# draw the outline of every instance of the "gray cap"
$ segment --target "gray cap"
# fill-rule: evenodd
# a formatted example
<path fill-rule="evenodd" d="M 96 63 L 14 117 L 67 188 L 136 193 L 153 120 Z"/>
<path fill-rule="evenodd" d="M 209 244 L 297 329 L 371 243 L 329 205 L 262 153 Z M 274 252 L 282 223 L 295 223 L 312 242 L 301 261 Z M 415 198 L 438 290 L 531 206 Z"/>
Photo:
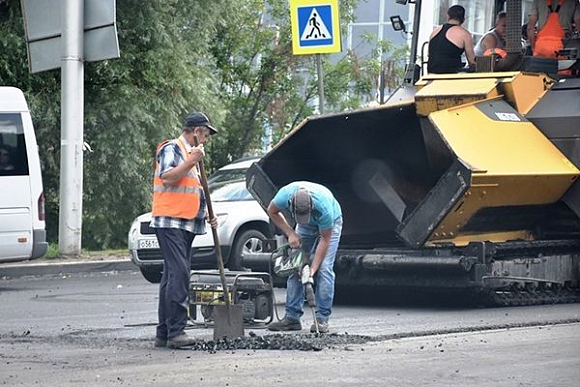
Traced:
<path fill-rule="evenodd" d="M 291 207 L 292 213 L 297 223 L 307 223 L 310 221 L 310 217 L 312 209 L 312 199 L 310 195 L 308 190 L 304 188 L 299 188 L 293 195 L 291 203 Z"/>

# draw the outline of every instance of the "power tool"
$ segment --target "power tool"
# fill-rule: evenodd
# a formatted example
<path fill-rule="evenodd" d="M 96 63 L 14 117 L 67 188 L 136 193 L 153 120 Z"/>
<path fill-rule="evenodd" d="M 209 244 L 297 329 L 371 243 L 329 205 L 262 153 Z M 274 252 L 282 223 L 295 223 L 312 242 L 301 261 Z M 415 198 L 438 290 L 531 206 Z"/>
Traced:
<path fill-rule="evenodd" d="M 316 318 L 316 308 L 317 308 L 313 286 L 313 279 L 310 275 L 309 253 L 300 248 L 291 248 L 287 243 L 274 251 L 271 258 L 273 270 L 277 276 L 286 277 L 294 273 L 298 275 L 300 282 L 303 284 L 307 302 L 312 311 L 316 333 L 319 334 L 318 322 Z"/>
<path fill-rule="evenodd" d="M 315 328 L 316 326 L 316 333 L 319 334 L 319 329 L 318 322 L 316 318 L 316 314 L 315 314 L 317 306 L 313 286 L 313 279 L 310 273 L 310 268 L 309 264 L 304 264 L 301 270 L 301 274 L 300 278 L 302 285 L 303 283 L 307 302 L 312 312 Z"/>

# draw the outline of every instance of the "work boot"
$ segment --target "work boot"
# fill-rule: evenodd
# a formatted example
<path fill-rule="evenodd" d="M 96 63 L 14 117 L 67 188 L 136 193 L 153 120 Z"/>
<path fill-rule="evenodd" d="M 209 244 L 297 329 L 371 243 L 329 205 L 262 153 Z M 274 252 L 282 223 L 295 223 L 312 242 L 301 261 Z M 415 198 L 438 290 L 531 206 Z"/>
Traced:
<path fill-rule="evenodd" d="M 179 348 L 192 345 L 195 344 L 196 340 L 194 338 L 190 337 L 184 332 L 180 334 L 167 340 L 167 347 L 172 348 Z"/>
<path fill-rule="evenodd" d="M 154 346 L 158 348 L 159 347 L 166 347 L 167 345 L 167 339 L 161 338 L 156 336 Z"/>
<path fill-rule="evenodd" d="M 297 331 L 302 329 L 301 322 L 298 320 L 291 319 L 285 316 L 281 321 L 273 322 L 267 325 L 267 329 L 271 331 Z"/>
<path fill-rule="evenodd" d="M 316 319 L 318 323 L 318 332 L 321 333 L 328 333 L 329 329 L 329 327 L 328 320 L 325 320 L 317 317 Z M 310 332 L 312 333 L 316 333 L 316 325 L 314 322 L 310 328 Z"/>

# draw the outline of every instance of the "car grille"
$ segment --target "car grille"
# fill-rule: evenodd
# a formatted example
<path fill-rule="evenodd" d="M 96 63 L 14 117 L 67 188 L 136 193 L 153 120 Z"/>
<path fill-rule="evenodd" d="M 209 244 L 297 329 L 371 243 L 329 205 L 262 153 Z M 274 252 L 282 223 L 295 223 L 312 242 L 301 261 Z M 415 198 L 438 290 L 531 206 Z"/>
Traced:
<path fill-rule="evenodd" d="M 155 234 L 155 233 L 154 229 L 150 227 L 150 222 L 141 222 L 140 227 L 140 233 L 143 235 L 151 235 Z"/>
<path fill-rule="evenodd" d="M 163 261 L 163 257 L 162 254 L 161 249 L 138 249 L 137 251 L 137 255 L 140 261 L 152 261 L 156 260 Z"/>

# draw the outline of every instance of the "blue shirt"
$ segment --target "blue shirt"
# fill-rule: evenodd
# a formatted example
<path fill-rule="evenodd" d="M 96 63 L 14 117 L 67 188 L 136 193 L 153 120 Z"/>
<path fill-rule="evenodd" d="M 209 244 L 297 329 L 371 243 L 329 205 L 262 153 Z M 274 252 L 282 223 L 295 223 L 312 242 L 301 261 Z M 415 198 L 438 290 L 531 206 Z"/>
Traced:
<path fill-rule="evenodd" d="M 316 226 L 322 230 L 332 229 L 335 221 L 342 216 L 341 207 L 329 189 L 319 184 L 305 181 L 297 181 L 289 184 L 283 187 L 278 191 L 273 200 L 274 205 L 280 209 L 291 212 L 291 201 L 294 194 L 298 189 L 302 187 L 308 190 L 312 199 L 312 210 L 310 218 L 309 225 Z"/>
<path fill-rule="evenodd" d="M 197 235 L 206 233 L 205 221 L 206 209 L 205 197 L 203 192 L 201 192 L 200 199 L 200 208 L 197 216 L 193 219 L 187 219 L 163 216 L 152 217 L 150 227 L 155 228 L 176 228 L 188 231 Z M 185 157 L 182 153 L 181 149 L 176 140 L 172 140 L 162 146 L 156 156 L 158 165 L 158 168 L 155 172 L 158 177 L 174 168 L 185 161 Z M 186 147 L 190 147 L 183 137 L 180 138 Z"/>

